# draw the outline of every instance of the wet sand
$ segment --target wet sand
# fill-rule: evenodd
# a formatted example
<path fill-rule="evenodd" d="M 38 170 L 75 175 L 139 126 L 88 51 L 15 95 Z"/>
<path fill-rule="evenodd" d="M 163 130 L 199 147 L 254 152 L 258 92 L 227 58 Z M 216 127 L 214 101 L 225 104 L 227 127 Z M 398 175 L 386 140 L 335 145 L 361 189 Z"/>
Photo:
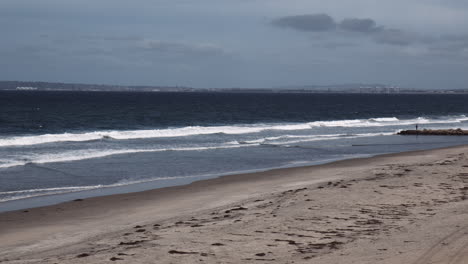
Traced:
<path fill-rule="evenodd" d="M 0 214 L 0 262 L 5 263 L 415 263 L 468 263 L 468 145 L 437 150 L 410 152 L 336 162 L 324 165 L 274 170 L 265 172 L 227 176 L 186 185 L 136 193 L 92 198 L 50 206 Z"/>

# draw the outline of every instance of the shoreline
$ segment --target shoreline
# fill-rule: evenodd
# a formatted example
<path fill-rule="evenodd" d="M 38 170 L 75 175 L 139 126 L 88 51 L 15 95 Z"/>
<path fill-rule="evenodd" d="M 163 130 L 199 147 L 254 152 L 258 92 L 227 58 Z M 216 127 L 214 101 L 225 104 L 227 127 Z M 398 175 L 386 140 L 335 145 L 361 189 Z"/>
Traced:
<path fill-rule="evenodd" d="M 415 150 L 391 153 L 358 155 L 350 155 L 352 158 L 343 158 L 331 159 L 309 162 L 304 165 L 287 165 L 276 167 L 249 170 L 216 174 L 182 177 L 185 178 L 193 178 L 194 180 L 186 183 L 162 185 L 160 188 L 155 186 L 142 188 L 137 186 L 154 183 L 162 180 L 156 178 L 146 181 L 119 186 L 111 187 L 107 187 L 67 193 L 48 194 L 7 201 L 0 203 L 0 215 L 4 213 L 19 211 L 52 206 L 72 202 L 75 200 L 80 200 L 103 197 L 138 193 L 152 191 L 174 187 L 181 187 L 193 184 L 202 181 L 207 181 L 227 177 L 235 177 L 241 175 L 255 175 L 261 173 L 266 173 L 285 169 L 312 168 L 325 165 L 332 165 L 338 162 L 351 161 L 372 158 L 389 155 L 395 155 L 415 152 L 454 148 L 460 147 L 465 145 L 455 145 L 446 147 L 431 149 Z M 163 179 L 169 181 L 172 179 Z M 13 204 L 21 204 L 18 206 Z"/>
<path fill-rule="evenodd" d="M 107 186 L 94 189 L 85 190 L 66 193 L 48 194 L 41 195 L 0 202 L 0 213 L 30 209 L 34 208 L 51 206 L 72 201 L 78 199 L 87 199 L 97 197 L 102 197 L 123 194 L 135 193 L 155 190 L 165 188 L 188 185 L 198 181 L 202 181 L 207 180 L 230 176 L 261 173 L 275 170 L 308 167 L 318 166 L 340 161 L 374 157 L 385 154 L 367 154 L 365 155 L 346 155 L 341 158 L 319 160 L 302 163 L 292 163 L 282 166 L 230 172 L 216 174 L 216 173 L 204 175 L 188 176 L 158 179 L 160 178 L 128 184 L 124 184 L 120 186 Z M 175 179 L 185 179 L 190 181 L 179 183 L 165 183 Z"/>
<path fill-rule="evenodd" d="M 222 173 L 218 173 L 190 176 L 186 176 L 170 178 L 170 177 L 161 179 L 157 178 L 129 184 L 124 184 L 116 186 L 106 186 L 85 190 L 65 193 L 47 194 L 0 202 L 0 213 L 49 206 L 68 202 L 79 199 L 87 199 L 95 197 L 99 197 L 122 194 L 142 192 L 170 187 L 187 185 L 199 181 L 214 179 L 222 177 L 272 171 L 272 170 L 305 167 L 311 167 L 340 161 L 364 158 L 370 158 L 383 155 L 388 155 L 416 151 L 421 151 L 456 147 L 464 144 L 452 145 L 447 146 L 401 151 L 396 152 L 364 154 L 350 154 L 344 155 L 338 158 L 325 159 L 314 161 L 310 161 L 298 164 L 293 162 L 282 166 L 228 172 Z M 370 146 L 357 144 L 355 146 Z M 375 144 L 378 145 L 389 145 L 387 144 Z M 420 143 L 412 143 L 415 144 L 422 144 Z M 389 144 L 392 145 L 399 145 L 397 144 Z"/>
<path fill-rule="evenodd" d="M 232 217 L 245 210 L 251 222 L 258 223 L 258 218 L 248 212 L 255 206 L 260 209 L 258 200 L 271 200 L 272 204 L 282 207 L 284 198 L 291 203 L 296 203 L 299 193 L 305 192 L 318 200 L 328 199 L 331 194 L 323 193 L 323 189 L 328 189 L 330 184 L 338 186 L 337 194 L 344 191 L 351 192 L 349 197 L 360 196 L 359 192 L 353 191 L 351 185 L 366 184 L 374 188 L 387 188 L 375 186 L 375 181 L 380 181 L 378 174 L 370 175 L 375 171 L 390 165 L 390 171 L 397 167 L 414 166 L 403 170 L 420 170 L 413 168 L 419 164 L 432 164 L 441 160 L 449 160 L 446 156 L 455 155 L 461 160 L 461 153 L 467 153 L 468 144 L 440 149 L 414 151 L 380 155 L 368 158 L 360 158 L 341 160 L 319 165 L 269 170 L 261 172 L 232 175 L 197 181 L 187 185 L 169 187 L 141 192 L 95 197 L 48 206 L 0 213 L 0 253 L 0 261 L 31 260 L 30 263 L 47 263 L 53 254 L 63 258 L 57 262 L 68 263 L 90 263 L 90 256 L 95 256 L 99 264 L 108 255 L 85 253 L 87 257 L 75 258 L 82 251 L 91 252 L 86 245 L 85 241 L 104 241 L 108 244 L 131 243 L 122 241 L 121 232 L 129 233 L 136 226 L 168 226 L 167 230 L 181 230 L 203 228 L 207 222 L 197 223 L 194 219 L 191 225 L 179 224 L 169 226 L 168 222 L 188 222 L 189 217 L 206 218 L 207 214 L 223 211 L 227 217 L 217 218 L 229 222 L 227 228 L 242 220 Z M 144 240 L 138 250 L 147 250 L 144 245 L 150 236 L 148 228 L 136 233 L 137 237 L 143 235 L 147 238 L 133 241 Z M 350 243 L 329 244 L 311 251 L 320 251 L 324 249 L 335 252 L 334 247 L 339 248 Z M 186 254 L 174 253 L 164 263 L 169 263 L 172 257 L 182 258 Z M 275 221 L 276 216 L 258 216 L 265 221 Z M 305 254 L 305 257 L 317 258 L 321 253 Z M 173 232 L 169 232 L 173 239 L 183 237 Z M 289 213 L 294 214 L 300 209 L 290 208 Z M 456 216 L 463 221 L 467 220 L 466 215 Z M 108 248 L 106 254 L 118 254 Z M 448 168 L 451 164 L 433 166 Z M 216 230 L 215 235 L 221 235 L 222 230 Z M 317 208 L 318 212 L 324 211 L 326 207 Z M 335 253 L 324 253 L 324 256 L 331 256 Z M 396 199 L 389 193 L 386 198 Z M 166 248 L 178 243 L 168 243 Z M 330 214 L 342 214 L 339 210 Z M 50 238 L 43 238 L 51 234 L 55 234 Z M 288 217 L 279 213 L 278 217 Z M 294 193 L 294 198 L 288 197 Z"/>

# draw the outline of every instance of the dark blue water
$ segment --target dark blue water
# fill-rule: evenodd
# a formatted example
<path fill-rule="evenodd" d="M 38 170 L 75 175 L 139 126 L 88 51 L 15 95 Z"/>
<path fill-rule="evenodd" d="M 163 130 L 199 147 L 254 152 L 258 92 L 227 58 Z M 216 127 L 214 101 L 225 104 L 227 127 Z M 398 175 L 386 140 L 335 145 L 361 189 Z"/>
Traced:
<path fill-rule="evenodd" d="M 203 126 L 233 124 L 247 124 L 281 122 L 302 122 L 382 117 L 391 117 L 406 118 L 426 116 L 438 116 L 461 115 L 468 113 L 468 95 L 386 95 L 328 94 L 252 94 L 222 93 L 142 93 L 72 92 L 5 92 L 0 92 L 0 135 L 52 133 L 79 131 L 89 131 L 111 129 L 145 129 L 189 126 Z"/>
<path fill-rule="evenodd" d="M 468 95 L 406 95 L 306 94 L 172 93 L 42 92 L 29 92 L 0 92 L 0 211 L 11 207 L 11 201 L 30 201 L 34 197 L 48 200 L 69 195 L 100 195 L 115 192 L 175 185 L 228 173 L 257 170 L 286 166 L 297 166 L 353 157 L 420 149 L 426 149 L 468 143 L 468 139 L 463 137 L 404 137 L 394 135 L 397 130 L 412 128 L 417 124 L 423 128 L 468 128 Z"/>

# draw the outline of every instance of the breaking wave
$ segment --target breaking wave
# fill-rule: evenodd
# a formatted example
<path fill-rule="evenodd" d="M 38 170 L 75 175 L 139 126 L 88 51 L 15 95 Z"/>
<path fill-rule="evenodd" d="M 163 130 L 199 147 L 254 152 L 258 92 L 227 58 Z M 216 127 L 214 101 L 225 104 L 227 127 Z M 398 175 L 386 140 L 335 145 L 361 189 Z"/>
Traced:
<path fill-rule="evenodd" d="M 38 154 L 34 154 L 23 157 L 18 157 L 8 160 L 0 159 L 0 168 L 5 168 L 28 165 L 62 162 L 68 162 L 107 157 L 115 155 L 143 153 L 149 153 L 171 151 L 200 151 L 222 149 L 228 149 L 259 146 L 272 146 L 277 147 L 286 146 L 289 144 L 304 142 L 330 140 L 347 138 L 348 139 L 364 137 L 370 137 L 391 135 L 395 133 L 364 133 L 360 134 L 342 134 L 320 135 L 286 135 L 274 137 L 266 137 L 253 140 L 239 141 L 232 141 L 213 146 L 180 147 L 166 148 L 140 149 L 92 149 L 67 151 L 56 153 Z"/>
<path fill-rule="evenodd" d="M 68 151 L 51 154 L 40 154 L 29 156 L 26 158 L 18 158 L 15 160 L 8 160 L 10 161 L 0 160 L 4 162 L 0 164 L 0 168 L 7 168 L 11 167 L 29 165 L 62 162 L 79 161 L 88 159 L 101 158 L 109 156 L 127 154 L 159 152 L 172 151 L 198 151 L 220 149 L 238 148 L 244 146 L 231 144 L 207 147 L 193 147 L 171 148 L 143 149 L 128 149 L 106 150 L 93 149 L 85 150 Z M 253 144 L 248 146 L 254 146 Z"/>
<path fill-rule="evenodd" d="M 392 132 L 387 133 L 372 133 L 350 134 L 338 134 L 316 135 L 286 135 L 274 137 L 267 137 L 253 140 L 235 141 L 230 143 L 244 144 L 242 145 L 253 144 L 286 144 L 295 143 L 316 141 L 333 140 L 345 138 L 351 139 L 352 138 L 368 137 L 381 136 L 386 136 L 396 134 Z"/>
<path fill-rule="evenodd" d="M 468 120 L 468 117 L 464 115 L 454 116 L 431 118 L 420 117 L 412 119 L 399 119 L 395 117 L 378 118 L 347 120 L 323 121 L 318 121 L 303 123 L 266 124 L 240 125 L 216 126 L 192 126 L 177 128 L 119 131 L 115 130 L 107 131 L 100 131 L 77 133 L 50 134 L 10 137 L 0 138 L 0 147 L 21 146 L 25 146 L 50 143 L 67 142 L 79 142 L 99 140 L 123 140 L 153 138 L 160 138 L 179 137 L 214 134 L 222 134 L 233 135 L 257 133 L 270 130 L 275 131 L 285 131 L 308 130 L 320 127 L 354 127 L 352 128 L 367 127 L 404 126 L 418 124 L 443 124 L 460 123 Z"/>

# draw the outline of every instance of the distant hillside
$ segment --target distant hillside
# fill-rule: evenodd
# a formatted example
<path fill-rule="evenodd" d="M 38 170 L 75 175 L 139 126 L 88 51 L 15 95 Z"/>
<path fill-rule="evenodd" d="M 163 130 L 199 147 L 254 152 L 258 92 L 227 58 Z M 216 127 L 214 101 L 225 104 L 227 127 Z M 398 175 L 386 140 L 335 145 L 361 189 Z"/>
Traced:
<path fill-rule="evenodd" d="M 60 83 L 43 82 L 24 81 L 0 81 L 0 90 L 33 90 L 68 91 L 189 91 L 193 90 L 192 88 L 184 87 L 147 86 L 133 86 L 111 85 L 89 84 Z"/>
<path fill-rule="evenodd" d="M 413 89 L 403 88 L 381 84 L 352 84 L 330 85 L 315 85 L 293 86 L 285 86 L 270 88 L 196 88 L 177 86 L 135 86 L 113 85 L 91 84 L 58 83 L 46 82 L 22 81 L 0 81 L 0 90 L 38 91 L 83 91 L 134 92 L 217 92 L 240 93 L 332 93 L 375 94 L 468 94 L 468 89 L 460 90 L 433 90 Z"/>

